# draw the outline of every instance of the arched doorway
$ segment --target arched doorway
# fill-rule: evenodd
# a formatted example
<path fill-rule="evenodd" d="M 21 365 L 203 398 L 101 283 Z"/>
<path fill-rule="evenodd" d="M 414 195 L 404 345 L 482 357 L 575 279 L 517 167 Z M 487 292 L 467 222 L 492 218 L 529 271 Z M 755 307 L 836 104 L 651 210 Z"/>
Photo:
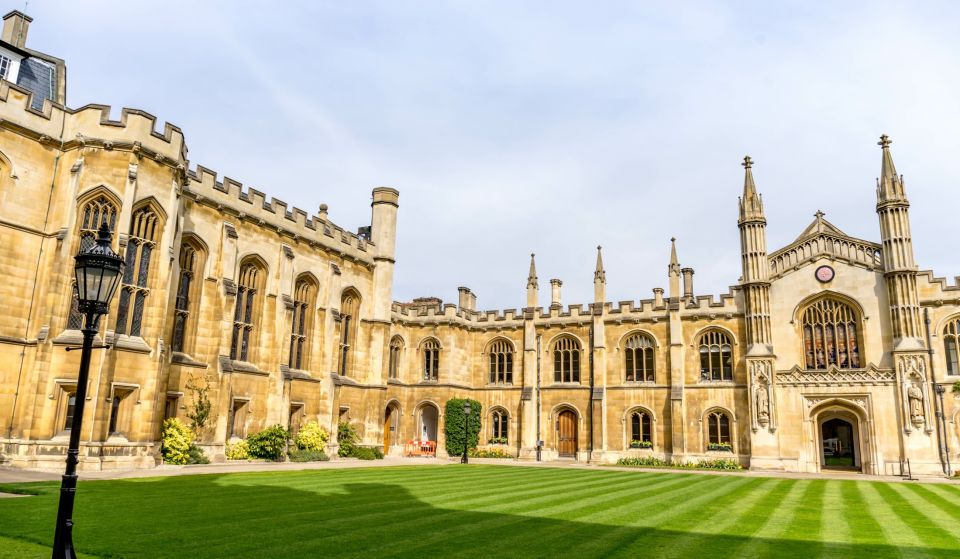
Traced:
<path fill-rule="evenodd" d="M 399 422 L 401 415 L 394 402 L 387 405 L 384 416 L 383 431 L 383 452 L 388 455 L 391 445 L 397 444 L 397 439 L 399 431 Z"/>
<path fill-rule="evenodd" d="M 558 456 L 566 458 L 576 458 L 578 448 L 577 441 L 577 416 L 575 412 L 569 409 L 565 409 L 559 412 L 556 425 L 557 435 L 557 444 Z"/>
<path fill-rule="evenodd" d="M 439 411 L 433 404 L 425 404 L 421 406 L 418 415 L 418 430 L 417 434 L 419 439 L 423 441 L 437 441 Z"/>
<path fill-rule="evenodd" d="M 822 469 L 860 471 L 862 467 L 862 460 L 860 444 L 859 423 L 856 417 L 850 413 L 833 411 L 822 414 L 819 418 L 818 425 L 820 448 L 820 464 Z"/>

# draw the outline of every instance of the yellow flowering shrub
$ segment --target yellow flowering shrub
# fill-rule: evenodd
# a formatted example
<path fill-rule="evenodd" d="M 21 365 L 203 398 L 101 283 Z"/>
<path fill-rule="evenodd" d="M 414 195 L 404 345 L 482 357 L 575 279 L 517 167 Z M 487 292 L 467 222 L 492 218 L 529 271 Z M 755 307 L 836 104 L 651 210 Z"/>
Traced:
<path fill-rule="evenodd" d="M 249 446 L 247 440 L 241 440 L 234 444 L 227 444 L 225 451 L 225 455 L 228 460 L 247 460 L 250 458 L 249 451 Z"/>
<path fill-rule="evenodd" d="M 163 422 L 161 436 L 161 452 L 165 463 L 178 465 L 182 465 L 188 463 L 189 457 L 189 452 L 194 440 L 194 435 L 190 428 L 186 426 L 176 418 L 169 418 Z"/>
<path fill-rule="evenodd" d="M 298 432 L 294 442 L 298 449 L 309 451 L 323 451 L 329 439 L 329 433 L 315 421 L 308 421 Z"/>

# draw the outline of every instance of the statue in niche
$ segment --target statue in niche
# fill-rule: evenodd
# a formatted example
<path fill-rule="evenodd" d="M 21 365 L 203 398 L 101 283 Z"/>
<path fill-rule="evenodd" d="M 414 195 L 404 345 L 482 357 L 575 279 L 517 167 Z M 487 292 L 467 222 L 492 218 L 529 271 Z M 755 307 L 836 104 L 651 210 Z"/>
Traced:
<path fill-rule="evenodd" d="M 766 384 L 762 384 L 756 388 L 755 393 L 756 411 L 759 424 L 766 426 L 769 422 L 770 417 L 769 400 L 769 396 Z"/>
<path fill-rule="evenodd" d="M 910 383 L 907 393 L 909 404 L 910 417 L 914 424 L 919 425 L 924 422 L 923 397 L 923 392 L 916 382 L 916 381 Z"/>

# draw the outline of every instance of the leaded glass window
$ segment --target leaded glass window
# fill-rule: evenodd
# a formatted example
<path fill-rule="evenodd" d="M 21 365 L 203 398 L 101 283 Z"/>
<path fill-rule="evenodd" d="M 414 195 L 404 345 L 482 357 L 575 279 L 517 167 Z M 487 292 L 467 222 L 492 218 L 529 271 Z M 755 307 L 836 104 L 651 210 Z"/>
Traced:
<path fill-rule="evenodd" d="M 643 411 L 639 411 L 631 414 L 631 442 L 644 442 L 648 443 L 652 442 L 651 435 L 651 419 L 649 414 Z"/>
<path fill-rule="evenodd" d="M 143 313 L 149 291 L 147 283 L 151 258 L 159 231 L 157 215 L 148 206 L 135 211 L 131 223 L 130 235 L 125 252 L 125 266 L 122 281 L 116 328 L 116 333 L 120 335 L 140 336 L 142 331 Z"/>
<path fill-rule="evenodd" d="M 395 379 L 399 379 L 399 366 L 403 344 L 403 339 L 396 335 L 391 341 L 389 351 L 388 378 Z"/>
<path fill-rule="evenodd" d="M 802 318 L 803 344 L 806 369 L 825 369 L 831 366 L 847 369 L 861 367 L 861 357 L 859 347 L 858 325 L 859 321 L 857 314 L 850 306 L 832 299 L 820 299 L 805 310 Z"/>
<path fill-rule="evenodd" d="M 705 333 L 700 337 L 699 346 L 701 369 L 701 381 L 728 381 L 733 379 L 732 370 L 732 347 L 730 339 L 724 332 L 712 330 Z"/>
<path fill-rule="evenodd" d="M 78 217 L 79 253 L 91 247 L 95 242 L 97 235 L 97 230 L 103 222 L 110 227 L 111 232 L 116 232 L 117 208 L 105 195 L 100 195 L 84 204 Z M 67 328 L 76 330 L 82 328 L 84 318 L 78 307 L 75 288 L 73 289 L 70 312 L 68 320 Z"/>
<path fill-rule="evenodd" d="M 654 372 L 654 344 L 649 336 L 642 334 L 635 334 L 627 339 L 624 349 L 625 377 L 626 382 L 651 382 L 655 381 Z"/>
<path fill-rule="evenodd" d="M 246 361 L 250 360 L 250 348 L 255 339 L 255 330 L 254 313 L 259 290 L 261 269 L 253 263 L 242 264 L 238 283 L 234 315 L 230 357 L 234 360 Z"/>
<path fill-rule="evenodd" d="M 513 351 L 511 345 L 505 340 L 495 340 L 490 346 L 489 351 L 489 382 L 492 384 L 512 384 L 513 378 Z"/>
<path fill-rule="evenodd" d="M 172 351 L 184 352 L 185 340 L 191 313 L 191 291 L 194 287 L 199 257 L 197 249 L 185 240 L 181 247 L 179 262 L 179 275 L 175 303 L 174 325 L 171 346 Z"/>
<path fill-rule="evenodd" d="M 729 417 L 726 413 L 717 411 L 709 414 L 707 418 L 708 438 L 708 442 L 712 445 L 727 445 L 731 444 L 730 429 L 730 422 Z"/>
<path fill-rule="evenodd" d="M 508 444 L 508 423 L 509 419 L 507 414 L 501 409 L 496 409 L 491 413 L 492 425 L 492 433 L 494 441 L 494 444 Z"/>
<path fill-rule="evenodd" d="M 568 336 L 564 336 L 557 340 L 554 345 L 553 355 L 554 365 L 554 381 L 560 383 L 576 383 L 580 382 L 580 344 L 575 338 Z"/>
<path fill-rule="evenodd" d="M 297 281 L 295 288 L 290 341 L 290 354 L 288 364 L 292 369 L 302 369 L 306 367 L 306 355 L 308 351 L 308 343 L 309 332 L 312 325 L 311 309 L 315 291 L 314 283 L 309 279 L 305 277 Z"/>
<path fill-rule="evenodd" d="M 341 316 L 341 331 L 340 358 L 339 362 L 340 374 L 345 376 L 349 374 L 352 368 L 353 354 L 352 349 L 357 337 L 357 327 L 360 301 L 359 296 L 353 289 L 348 289 L 344 293 L 341 299 L 340 318 Z"/>
<path fill-rule="evenodd" d="M 960 317 L 949 322 L 945 328 L 944 333 L 944 344 L 948 375 L 960 375 Z"/>
<path fill-rule="evenodd" d="M 425 341 L 421 347 L 423 354 L 423 380 L 428 381 L 437 381 L 438 379 L 440 352 L 440 345 L 437 340 L 432 338 Z"/>

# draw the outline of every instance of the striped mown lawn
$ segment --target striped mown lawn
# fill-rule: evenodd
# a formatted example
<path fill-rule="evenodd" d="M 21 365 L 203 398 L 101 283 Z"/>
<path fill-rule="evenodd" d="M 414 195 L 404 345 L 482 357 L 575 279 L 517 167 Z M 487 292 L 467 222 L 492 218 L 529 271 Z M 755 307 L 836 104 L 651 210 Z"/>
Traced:
<path fill-rule="evenodd" d="M 489 557 L 960 557 L 960 490 L 958 486 L 831 480 L 801 480 L 688 474 L 450 464 L 452 465 L 270 472 L 80 482 L 74 539 L 79 550 L 91 556 L 130 557 Z M 0 500 L 0 557 L 48 556 L 58 494 L 56 483 L 22 484 L 41 493 L 36 497 Z"/>

